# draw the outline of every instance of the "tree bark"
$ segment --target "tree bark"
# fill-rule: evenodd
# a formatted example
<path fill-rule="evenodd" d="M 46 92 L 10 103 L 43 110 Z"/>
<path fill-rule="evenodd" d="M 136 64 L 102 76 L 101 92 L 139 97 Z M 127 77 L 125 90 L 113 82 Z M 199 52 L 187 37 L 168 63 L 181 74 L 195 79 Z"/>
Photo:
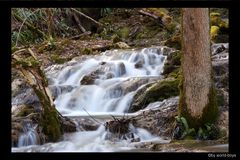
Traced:
<path fill-rule="evenodd" d="M 28 66 L 21 62 L 24 62 L 23 58 L 19 56 L 15 55 L 13 55 L 12 63 L 14 64 L 14 67 L 18 69 L 23 75 L 29 85 L 31 86 L 38 97 L 43 109 L 41 113 L 40 120 L 40 124 L 39 124 L 43 129 L 43 133 L 48 136 L 48 141 L 52 141 L 54 142 L 58 140 L 62 136 L 61 123 L 60 115 L 59 114 L 55 108 L 54 104 L 52 100 L 50 90 L 49 92 L 48 84 L 46 78 L 44 74 L 40 68 L 40 66 L 38 62 L 29 62 L 32 63 Z M 28 49 L 32 57 L 35 57 L 31 49 Z M 35 61 L 37 61 L 38 60 L 34 58 Z"/>
<path fill-rule="evenodd" d="M 180 87 L 181 92 L 180 95 L 180 100 L 179 107 L 180 115 L 186 118 L 188 122 L 191 127 L 197 128 L 208 122 L 210 123 L 214 121 L 216 117 L 217 113 L 217 109 L 215 95 L 212 78 L 212 70 L 210 52 L 210 45 L 209 12 L 208 8 L 189 8 L 182 10 L 182 49 L 183 53 L 182 62 L 182 70 L 183 78 Z"/>

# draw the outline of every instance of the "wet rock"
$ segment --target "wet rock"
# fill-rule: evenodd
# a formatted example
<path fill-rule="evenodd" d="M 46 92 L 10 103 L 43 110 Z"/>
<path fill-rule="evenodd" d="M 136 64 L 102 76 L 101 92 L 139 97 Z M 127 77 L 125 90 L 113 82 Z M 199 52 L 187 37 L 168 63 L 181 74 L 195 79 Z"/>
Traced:
<path fill-rule="evenodd" d="M 53 85 L 49 86 L 49 88 L 51 92 L 53 99 L 56 99 L 59 95 L 65 93 L 70 92 L 75 88 L 73 86 L 69 85 L 63 85 L 65 86 L 62 85 L 58 86 Z"/>
<path fill-rule="evenodd" d="M 61 117 L 60 120 L 61 128 L 63 132 L 74 132 L 78 129 L 76 129 L 76 124 L 70 119 L 66 117 Z"/>
<path fill-rule="evenodd" d="M 138 60 L 135 64 L 135 68 L 142 68 L 144 64 L 144 61 L 142 60 Z"/>
<path fill-rule="evenodd" d="M 157 82 L 147 87 L 144 88 L 146 89 L 139 89 L 135 95 L 129 109 L 129 112 L 132 112 L 137 111 L 146 107 L 149 103 L 163 100 L 170 97 L 179 95 L 179 88 L 178 90 L 179 81 L 178 79 L 170 78 L 166 79 L 164 79 Z"/>
<path fill-rule="evenodd" d="M 84 131 L 92 131 L 97 130 L 100 125 L 100 124 L 93 120 L 94 119 L 88 118 L 83 118 L 79 119 L 74 119 L 74 121 L 75 121 L 77 125 L 79 130 Z"/>
<path fill-rule="evenodd" d="M 139 127 L 143 128 L 147 130 L 153 134 L 160 136 L 166 137 L 167 138 L 171 138 L 174 126 L 175 118 L 175 117 L 177 114 L 178 102 L 179 98 L 178 97 L 174 97 L 165 100 L 161 103 L 160 103 L 153 108 L 151 108 L 141 111 L 137 112 L 138 114 L 137 116 L 132 119 L 132 123 L 135 127 Z"/>
<path fill-rule="evenodd" d="M 168 54 L 167 59 L 164 65 L 163 72 L 163 73 L 161 74 L 166 75 L 170 73 L 175 71 L 175 70 L 180 68 L 181 62 L 181 54 L 183 54 L 179 51 L 174 51 L 176 52 L 170 52 L 172 53 Z"/>
<path fill-rule="evenodd" d="M 94 84 L 95 80 L 98 76 L 93 72 L 94 73 L 91 73 L 87 75 L 84 76 L 81 81 L 80 80 L 81 85 L 90 85 Z"/>
<path fill-rule="evenodd" d="M 110 79 L 114 77 L 114 73 L 110 72 L 107 72 L 109 73 L 106 73 L 106 79 Z"/>
<path fill-rule="evenodd" d="M 213 70 L 215 85 L 218 88 L 223 88 L 228 91 L 229 73 L 229 66 L 228 68 L 229 62 L 228 44 L 229 43 L 222 43 L 218 44 L 213 44 L 212 47 L 212 62 Z"/>
<path fill-rule="evenodd" d="M 18 139 L 20 135 L 23 131 L 23 127 L 21 123 L 19 122 L 13 122 L 11 126 L 12 126 L 11 133 L 12 146 L 17 147 L 18 143 Z"/>
<path fill-rule="evenodd" d="M 130 140 L 132 142 L 138 142 L 140 141 L 140 137 L 135 136 L 134 133 L 135 132 L 132 125 L 130 124 L 131 120 L 129 119 L 122 118 L 120 119 L 114 118 L 114 120 L 112 120 L 105 122 L 104 127 L 105 125 L 105 131 L 106 129 L 107 133 L 105 137 L 106 140 L 115 141 L 126 140 Z"/>
<path fill-rule="evenodd" d="M 228 52 L 229 47 L 229 43 L 214 43 L 214 45 L 213 43 L 211 47 L 212 53 L 212 55 L 214 55 L 224 52 Z"/>
<path fill-rule="evenodd" d="M 121 76 L 125 74 L 126 73 L 126 69 L 124 63 L 121 62 L 119 63 L 117 69 L 118 67 L 118 76 Z"/>
<path fill-rule="evenodd" d="M 41 108 L 39 100 L 37 96 L 33 90 L 27 83 L 27 82 L 22 79 L 15 79 L 12 83 L 12 106 L 28 105 L 32 105 L 37 110 Z"/>
<path fill-rule="evenodd" d="M 108 62 L 100 62 L 100 65 L 104 65 Z"/>

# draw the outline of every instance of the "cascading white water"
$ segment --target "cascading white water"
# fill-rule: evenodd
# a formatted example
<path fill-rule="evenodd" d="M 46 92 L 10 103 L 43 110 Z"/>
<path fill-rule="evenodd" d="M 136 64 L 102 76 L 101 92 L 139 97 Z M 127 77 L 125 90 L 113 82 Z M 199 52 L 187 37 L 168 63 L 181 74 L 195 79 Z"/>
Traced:
<path fill-rule="evenodd" d="M 151 82 L 151 78 L 156 80 L 161 78 L 161 74 L 166 57 L 164 54 L 166 47 L 154 47 L 150 48 L 145 48 L 141 50 L 114 50 L 103 52 L 101 55 L 89 58 L 84 61 L 75 64 L 71 66 L 67 66 L 60 70 L 47 73 L 49 79 L 50 87 L 56 89 L 56 98 L 54 102 L 58 111 L 65 116 L 79 116 L 88 115 L 83 109 L 87 110 L 92 116 L 97 115 L 122 115 L 127 112 L 137 89 L 146 83 Z M 66 133 L 63 141 L 56 143 L 48 143 L 41 146 L 16 148 L 13 148 L 13 151 L 33 151 L 41 152 L 52 151 L 60 152 L 83 151 L 89 152 L 106 151 L 119 151 L 134 148 L 130 139 L 121 140 L 120 142 L 112 142 L 105 137 L 109 134 L 101 124 L 98 129 L 94 131 L 79 131 L 75 133 Z M 140 141 L 163 140 L 159 137 L 150 134 L 147 130 L 130 126 L 130 128 L 135 137 L 139 137 Z"/>
<path fill-rule="evenodd" d="M 70 116 L 71 115 L 76 115 L 87 114 L 83 111 L 83 107 L 91 114 L 103 112 L 122 113 L 128 110 L 130 103 L 135 92 L 124 93 L 123 89 L 118 85 L 134 77 L 142 78 L 148 76 L 160 76 L 165 59 L 165 57 L 161 51 L 161 49 L 153 48 L 145 48 L 139 51 L 132 50 L 124 51 L 119 51 L 117 50 L 104 52 L 101 56 L 89 59 L 79 64 L 69 67 L 69 66 L 60 71 L 54 80 L 54 84 L 51 86 L 59 87 L 68 85 L 75 87 L 72 91 L 67 93 L 58 95 L 55 101 L 55 104 L 58 110 L 64 115 Z M 88 85 L 80 84 L 84 77 L 89 75 L 93 82 Z"/>
<path fill-rule="evenodd" d="M 37 132 L 35 131 L 35 127 L 33 126 L 31 122 L 25 122 L 23 126 L 23 131 L 24 131 L 20 136 L 18 142 L 18 147 L 26 146 L 31 145 L 37 145 L 39 142 L 39 138 Z"/>

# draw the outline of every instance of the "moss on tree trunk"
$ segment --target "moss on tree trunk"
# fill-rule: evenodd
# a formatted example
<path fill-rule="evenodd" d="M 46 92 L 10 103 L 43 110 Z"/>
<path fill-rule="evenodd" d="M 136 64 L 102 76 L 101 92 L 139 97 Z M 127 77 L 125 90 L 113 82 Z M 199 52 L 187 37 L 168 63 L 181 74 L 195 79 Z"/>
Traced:
<path fill-rule="evenodd" d="M 12 62 L 12 66 L 16 68 L 21 72 L 28 83 L 31 86 L 38 97 L 41 104 L 42 108 L 43 109 L 41 113 L 39 125 L 43 128 L 43 132 L 47 137 L 47 141 L 51 141 L 54 142 L 58 140 L 59 140 L 62 135 L 61 126 L 59 117 L 60 117 L 52 101 L 51 96 L 49 93 L 48 84 L 45 75 L 41 69 L 39 64 L 40 63 L 31 61 L 27 63 L 23 60 L 25 58 L 14 55 L 13 58 Z"/>

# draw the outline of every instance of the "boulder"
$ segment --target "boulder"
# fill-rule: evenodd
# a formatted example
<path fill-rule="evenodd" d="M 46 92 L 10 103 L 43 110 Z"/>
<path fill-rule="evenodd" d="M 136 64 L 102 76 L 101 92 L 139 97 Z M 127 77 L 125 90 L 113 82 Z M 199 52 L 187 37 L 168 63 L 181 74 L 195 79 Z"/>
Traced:
<path fill-rule="evenodd" d="M 64 133 L 67 132 L 67 133 L 70 132 L 74 132 L 78 129 L 76 129 L 76 124 L 70 119 L 66 117 L 61 117 L 60 120 L 61 128 Z"/>
<path fill-rule="evenodd" d="M 150 103 L 152 102 L 161 101 L 165 99 L 170 97 L 179 95 L 179 91 L 178 87 L 179 83 L 179 79 L 169 78 L 165 79 L 163 79 L 157 82 L 150 85 L 145 86 L 145 87 L 138 90 L 135 95 L 129 109 L 129 112 L 134 112 L 144 108 Z"/>
<path fill-rule="evenodd" d="M 174 128 L 175 116 L 177 116 L 177 111 L 179 98 L 178 97 L 174 97 L 165 100 L 162 102 L 157 104 L 154 108 L 150 107 L 146 109 L 137 112 L 137 116 L 133 117 L 131 121 L 134 126 L 143 128 L 147 130 L 153 134 L 167 138 L 171 138 L 172 134 Z"/>
<path fill-rule="evenodd" d="M 81 81 L 80 80 L 81 85 L 90 85 L 94 84 L 95 81 L 98 76 L 93 72 L 89 74 L 84 76 Z"/>
<path fill-rule="evenodd" d="M 92 131 L 97 130 L 100 124 L 93 120 L 94 119 L 88 118 L 83 118 L 79 119 L 74 119 L 74 120 L 76 124 L 78 129 L 82 131 Z"/>
<path fill-rule="evenodd" d="M 213 73 L 214 77 L 215 85 L 217 88 L 223 88 L 228 91 L 229 73 L 229 66 L 228 68 L 229 62 L 229 55 L 228 50 L 229 44 L 227 43 L 221 43 L 219 44 L 214 44 L 211 46 L 212 50 L 212 59 Z"/>
<path fill-rule="evenodd" d="M 135 65 L 135 68 L 142 68 L 144 64 L 144 61 L 143 60 L 139 60 L 135 63 L 134 67 Z"/>
<path fill-rule="evenodd" d="M 125 74 L 126 73 L 126 69 L 124 63 L 122 62 L 118 63 L 117 66 L 118 76 L 121 76 Z"/>
<path fill-rule="evenodd" d="M 30 105 L 34 106 L 34 109 L 39 110 L 41 108 L 39 100 L 37 96 L 33 90 L 27 83 L 26 81 L 22 79 L 18 79 L 16 78 L 12 83 L 12 102 L 11 100 L 12 106 Z"/>

